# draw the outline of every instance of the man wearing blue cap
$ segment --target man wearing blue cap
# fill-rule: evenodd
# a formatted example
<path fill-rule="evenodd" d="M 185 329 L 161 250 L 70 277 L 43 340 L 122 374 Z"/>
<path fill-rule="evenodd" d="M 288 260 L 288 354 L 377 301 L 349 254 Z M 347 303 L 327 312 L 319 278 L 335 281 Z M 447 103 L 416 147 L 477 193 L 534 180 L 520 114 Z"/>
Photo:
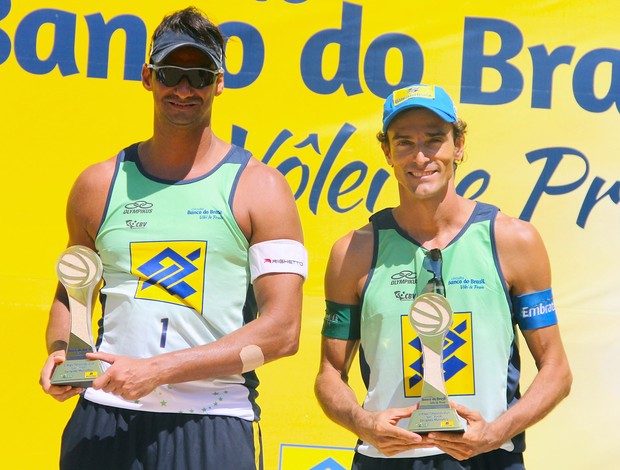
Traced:
<path fill-rule="evenodd" d="M 418 84 L 394 91 L 385 101 L 382 130 L 377 137 L 398 184 L 399 205 L 373 214 L 369 224 L 342 237 L 333 246 L 325 276 L 326 314 L 324 319 L 321 363 L 315 386 L 317 397 L 327 416 L 359 437 L 352 468 L 357 470 L 380 469 L 523 469 L 524 430 L 545 416 L 569 393 L 572 377 L 559 332 L 551 290 L 550 265 L 543 242 L 531 224 L 501 213 L 496 207 L 458 196 L 454 183 L 456 167 L 463 159 L 466 124 L 457 117 L 455 106 L 446 92 L 439 86 Z M 420 341 L 407 318 L 413 301 L 428 291 L 445 296 L 454 312 L 452 328 L 446 337 L 443 368 L 447 392 L 466 431 L 417 433 L 407 430 L 411 415 L 420 401 L 423 372 Z M 520 328 L 538 368 L 537 376 L 522 397 L 519 388 L 519 360 L 516 325 Z M 357 350 L 367 394 L 361 407 L 347 384 L 349 369 Z"/>
<path fill-rule="evenodd" d="M 69 197 L 67 212 L 70 245 L 84 245 L 96 251 L 103 261 L 102 316 L 95 353 L 87 355 L 108 365 L 87 390 L 49 383 L 55 365 L 64 361 L 69 331 L 68 298 L 60 285 L 52 307 L 47 332 L 48 357 L 39 379 L 44 390 L 60 402 L 81 393 L 75 410 L 63 434 L 60 469 L 197 469 L 262 469 L 262 462 L 256 368 L 297 351 L 301 320 L 302 284 L 308 270 L 300 220 L 291 190 L 281 173 L 253 158 L 248 151 L 221 140 L 212 132 L 211 121 L 215 98 L 223 92 L 224 39 L 219 29 L 194 7 L 168 15 L 153 33 L 150 61 L 142 69 L 142 83 L 154 98 L 154 129 L 152 138 L 129 146 L 113 158 L 89 167 L 78 178 Z"/>

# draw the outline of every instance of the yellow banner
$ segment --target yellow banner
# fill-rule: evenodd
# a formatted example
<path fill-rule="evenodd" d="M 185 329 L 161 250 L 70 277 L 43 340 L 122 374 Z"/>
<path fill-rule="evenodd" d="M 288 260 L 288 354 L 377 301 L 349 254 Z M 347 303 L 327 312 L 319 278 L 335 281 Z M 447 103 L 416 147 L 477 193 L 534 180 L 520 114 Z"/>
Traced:
<path fill-rule="evenodd" d="M 253 151 L 255 157 L 283 172 L 293 190 L 302 217 L 310 261 L 310 275 L 306 284 L 301 349 L 296 356 L 270 364 L 260 370 L 266 469 L 317 469 L 329 459 L 348 469 L 346 454 L 355 444 L 355 437 L 328 420 L 317 405 L 311 388 L 317 370 L 323 306 L 323 273 L 332 243 L 347 232 L 364 224 L 373 211 L 397 204 L 396 186 L 375 137 L 380 128 L 383 99 L 396 87 L 417 82 L 440 84 L 454 97 L 459 116 L 469 123 L 465 162 L 457 171 L 459 193 L 497 205 L 507 214 L 531 221 L 543 235 L 551 258 L 555 301 L 575 379 L 572 395 L 527 434 L 526 462 L 529 469 L 571 468 L 611 468 L 618 459 L 620 408 L 614 404 L 620 384 L 614 361 L 620 351 L 620 289 L 616 287 L 620 249 L 620 163 L 617 134 L 620 123 L 620 44 L 617 25 L 620 4 L 615 1 L 478 2 L 294 0 L 235 0 L 199 4 L 228 36 L 224 93 L 215 102 L 213 125 L 217 135 Z M 65 203 L 71 185 L 82 169 L 152 135 L 152 99 L 139 80 L 153 30 L 165 14 L 188 5 L 178 1 L 118 1 L 0 0 L 0 82 L 3 86 L 1 139 L 3 179 L 1 203 L 3 262 L 0 268 L 0 312 L 2 320 L 4 416 L 11 429 L 4 441 L 6 468 L 57 468 L 60 435 L 75 402 L 59 404 L 43 394 L 36 381 L 46 355 L 43 338 L 48 311 L 56 284 L 54 264 L 66 244 Z M 524 346 L 523 391 L 536 372 Z M 358 376 L 351 381 L 361 401 L 365 391 Z"/>

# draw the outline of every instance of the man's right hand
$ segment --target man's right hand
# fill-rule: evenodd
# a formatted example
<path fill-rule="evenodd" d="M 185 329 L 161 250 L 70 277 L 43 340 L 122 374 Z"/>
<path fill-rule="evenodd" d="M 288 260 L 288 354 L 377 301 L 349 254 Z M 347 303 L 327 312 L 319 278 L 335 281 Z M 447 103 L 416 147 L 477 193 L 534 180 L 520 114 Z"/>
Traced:
<path fill-rule="evenodd" d="M 51 378 L 55 368 L 59 364 L 65 361 L 65 351 L 54 351 L 47 359 L 42 369 L 39 382 L 44 392 L 51 396 L 58 401 L 63 402 L 68 399 L 83 392 L 84 388 L 79 388 L 68 386 L 57 386 L 51 384 Z"/>
<path fill-rule="evenodd" d="M 422 436 L 396 425 L 401 419 L 410 417 L 412 413 L 417 407 L 417 404 L 411 407 L 401 408 L 393 408 L 381 411 L 373 412 L 368 412 L 367 418 L 364 423 L 360 423 L 358 431 L 358 437 L 363 440 L 371 444 L 383 454 L 389 456 L 413 449 L 434 447 L 434 445 L 429 445 Z"/>

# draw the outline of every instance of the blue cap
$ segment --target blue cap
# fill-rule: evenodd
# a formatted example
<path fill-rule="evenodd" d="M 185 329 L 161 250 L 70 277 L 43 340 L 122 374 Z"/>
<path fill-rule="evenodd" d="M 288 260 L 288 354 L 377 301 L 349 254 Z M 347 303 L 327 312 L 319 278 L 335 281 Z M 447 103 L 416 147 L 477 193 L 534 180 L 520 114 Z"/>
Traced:
<path fill-rule="evenodd" d="M 153 42 L 150 54 L 150 61 L 155 64 L 161 63 L 165 57 L 175 50 L 182 47 L 193 47 L 199 50 L 209 57 L 213 62 L 217 70 L 222 70 L 223 54 L 223 50 L 215 41 L 211 44 L 207 44 L 196 39 L 190 35 L 185 33 L 168 30 L 156 38 Z"/>
<path fill-rule="evenodd" d="M 383 132 L 385 133 L 391 121 L 401 112 L 408 109 L 421 107 L 426 108 L 434 112 L 440 117 L 447 122 L 454 122 L 457 120 L 456 109 L 452 100 L 446 92 L 440 87 L 435 85 L 415 84 L 395 91 L 389 95 L 384 104 L 383 121 Z"/>

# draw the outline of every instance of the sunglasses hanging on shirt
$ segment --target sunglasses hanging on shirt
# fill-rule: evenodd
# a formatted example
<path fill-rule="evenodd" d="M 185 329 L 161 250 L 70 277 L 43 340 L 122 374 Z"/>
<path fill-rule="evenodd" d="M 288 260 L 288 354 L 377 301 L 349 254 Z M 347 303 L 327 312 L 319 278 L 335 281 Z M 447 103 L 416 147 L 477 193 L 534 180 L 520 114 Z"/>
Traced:
<path fill-rule="evenodd" d="M 445 286 L 442 277 L 442 254 L 440 249 L 435 248 L 426 252 L 423 262 L 423 268 L 434 276 L 430 279 L 425 287 L 424 292 L 431 292 L 439 294 L 445 297 Z"/>

